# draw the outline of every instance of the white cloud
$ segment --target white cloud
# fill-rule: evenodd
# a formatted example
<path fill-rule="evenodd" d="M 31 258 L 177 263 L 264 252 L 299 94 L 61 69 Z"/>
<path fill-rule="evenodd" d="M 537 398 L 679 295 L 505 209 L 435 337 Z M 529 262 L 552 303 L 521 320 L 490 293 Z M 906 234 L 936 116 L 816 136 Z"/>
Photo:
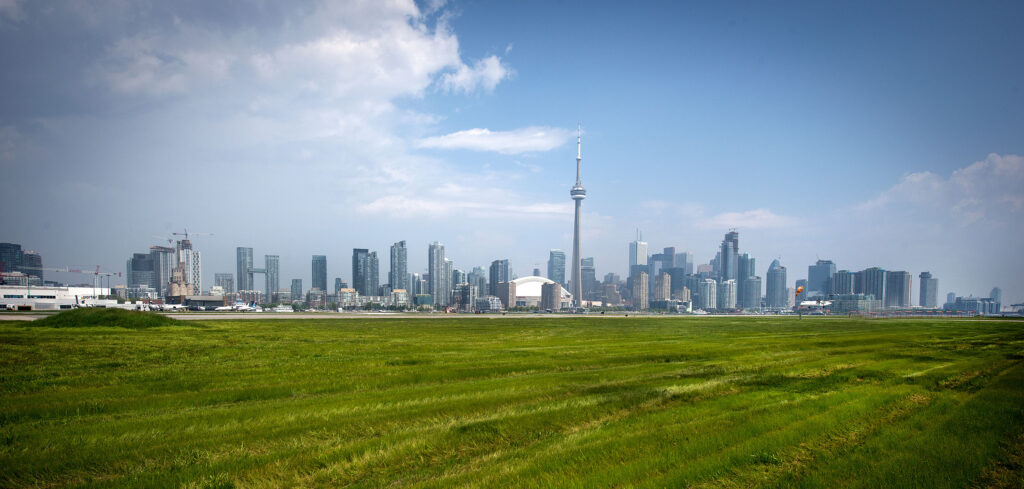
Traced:
<path fill-rule="evenodd" d="M 94 63 L 92 76 L 115 95 L 177 97 L 174 106 L 152 116 L 200 121 L 175 130 L 177 139 L 199 138 L 245 152 L 255 147 L 272 149 L 286 145 L 302 145 L 289 155 L 304 154 L 291 162 L 294 171 L 318 172 L 318 183 L 344 189 L 342 200 L 349 202 L 338 207 L 338 214 L 350 214 L 352 210 L 377 215 L 407 210 L 425 215 L 448 215 L 453 206 L 443 198 L 422 198 L 445 183 L 478 182 L 480 177 L 451 168 L 443 160 L 416 155 L 417 138 L 443 117 L 402 108 L 402 99 L 449 93 L 489 92 L 511 72 L 497 55 L 474 62 L 461 59 L 457 35 L 448 28 L 443 1 L 432 2 L 420 10 L 412 0 L 356 0 L 349 2 L 324 2 L 312 10 L 289 9 L 290 18 L 273 21 L 281 29 L 268 32 L 248 28 L 220 27 L 177 20 L 167 25 L 146 25 L 109 46 L 104 56 Z M 510 132 L 523 140 L 501 142 L 497 151 L 508 153 L 546 150 L 565 141 L 565 130 L 529 128 Z M 542 209 L 475 206 L 473 198 L 458 200 L 483 215 L 520 212 L 543 214 Z M 380 195 L 385 187 L 390 195 L 416 195 L 420 201 Z M 268 161 L 266 172 L 278 166 Z"/>
<path fill-rule="evenodd" d="M 283 32 L 267 33 L 254 29 L 218 29 L 177 20 L 162 28 L 150 28 L 116 42 L 94 68 L 94 76 L 116 92 L 161 95 L 216 88 L 219 81 L 230 76 L 232 84 L 266 92 L 287 94 L 292 102 L 297 97 L 325 97 L 329 100 L 375 98 L 391 99 L 402 96 L 421 96 L 427 87 L 436 84 L 449 92 L 471 93 L 477 90 L 491 91 L 511 72 L 498 56 L 490 56 L 468 65 L 460 57 L 458 40 L 442 19 L 428 25 L 428 15 L 445 2 L 433 2 L 422 13 L 411 0 L 325 2 L 307 16 L 287 19 Z M 281 42 L 267 44 L 268 33 L 278 35 Z"/>
<path fill-rule="evenodd" d="M 571 203 L 548 203 L 502 204 L 494 202 L 505 201 L 505 198 L 495 199 L 486 198 L 488 194 L 480 194 L 477 199 L 467 198 L 453 199 L 441 196 L 412 198 L 401 195 L 390 195 L 381 197 L 357 207 L 358 212 L 379 215 L 400 219 L 423 217 L 437 218 L 454 216 L 476 218 L 512 218 L 529 220 L 544 219 L 563 220 L 573 212 Z"/>
<path fill-rule="evenodd" d="M 20 0 L 0 0 L 0 16 L 8 18 L 9 20 L 17 22 L 25 19 L 25 14 L 20 4 Z"/>
<path fill-rule="evenodd" d="M 984 221 L 989 222 L 1006 222 L 1009 216 L 1017 217 L 1024 208 L 1024 160 L 1021 156 L 990 154 L 986 159 L 956 170 L 947 178 L 928 171 L 909 174 L 894 186 L 870 200 L 857 205 L 855 209 L 862 212 L 902 210 L 913 210 L 931 211 L 962 226 Z"/>
<path fill-rule="evenodd" d="M 20 145 L 23 138 L 20 132 L 15 126 L 9 125 L 5 126 L 0 126 L 0 160 L 14 160 L 18 146 Z"/>
<path fill-rule="evenodd" d="M 446 73 L 439 82 L 440 87 L 445 91 L 454 92 L 470 93 L 480 89 L 489 92 L 493 91 L 499 82 L 510 77 L 511 71 L 495 54 L 476 62 L 472 67 L 463 64 L 453 73 Z"/>
<path fill-rule="evenodd" d="M 730 228 L 751 229 L 773 229 L 784 228 L 799 225 L 802 221 L 798 218 L 776 214 L 771 210 L 763 208 L 744 211 L 734 211 L 722 212 L 709 217 L 705 206 L 695 203 L 677 203 L 660 200 L 642 202 L 640 206 L 645 214 L 668 215 L 686 220 L 696 227 L 704 229 L 726 229 Z"/>
<path fill-rule="evenodd" d="M 698 226 L 710 229 L 725 229 L 729 228 L 748 229 L 775 229 L 795 226 L 799 224 L 800 220 L 796 218 L 777 214 L 767 209 L 763 208 L 738 212 L 725 212 L 698 221 Z"/>
<path fill-rule="evenodd" d="M 533 126 L 509 131 L 494 131 L 484 128 L 476 128 L 434 137 L 421 139 L 416 142 L 416 147 L 427 148 L 450 149 L 466 149 L 480 151 L 492 151 L 505 154 L 512 154 L 547 151 L 558 147 L 566 143 L 572 137 L 572 131 L 558 128 Z"/>

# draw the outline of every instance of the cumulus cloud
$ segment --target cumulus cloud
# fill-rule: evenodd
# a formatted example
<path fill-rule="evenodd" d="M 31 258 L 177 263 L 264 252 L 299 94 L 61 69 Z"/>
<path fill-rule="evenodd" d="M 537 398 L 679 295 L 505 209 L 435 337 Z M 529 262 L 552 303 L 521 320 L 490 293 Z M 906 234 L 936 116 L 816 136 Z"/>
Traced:
<path fill-rule="evenodd" d="M 979 222 L 1003 222 L 1010 216 L 1019 217 L 1024 207 L 1024 156 L 990 154 L 985 159 L 954 171 L 948 178 L 928 171 L 908 174 L 900 182 L 871 199 L 856 206 L 857 211 L 866 212 L 881 210 L 914 210 L 931 211 L 954 221 L 957 225 L 965 226 Z"/>
<path fill-rule="evenodd" d="M 431 3 L 422 13 L 411 0 L 327 2 L 316 6 L 311 15 L 286 19 L 279 32 L 266 32 L 255 29 L 240 29 L 178 19 L 168 25 L 153 26 L 117 41 L 94 67 L 94 76 L 115 91 L 159 95 L 216 88 L 220 81 L 229 76 L 231 84 L 261 90 L 282 91 L 295 97 L 326 97 L 331 100 L 370 97 L 389 99 L 400 96 L 421 96 L 426 87 L 436 84 L 447 92 L 470 93 L 480 90 L 491 91 L 510 74 L 510 69 L 499 57 L 493 56 L 467 63 L 460 57 L 458 40 L 442 20 L 431 23 L 428 14 L 443 6 L 443 2 Z M 279 42 L 266 42 L 268 35 Z"/>
<path fill-rule="evenodd" d="M 358 0 L 349 2 L 314 2 L 303 8 L 276 10 L 272 6 L 251 10 L 258 17 L 227 25 L 177 12 L 173 20 L 150 19 L 110 43 L 91 67 L 91 79 L 121 100 L 125 96 L 158 100 L 175 96 L 175 104 L 148 116 L 202 121 L 173 129 L 176 137 L 189 140 L 189 134 L 232 151 L 260 147 L 270 154 L 276 151 L 305 155 L 293 160 L 293 171 L 317 172 L 319 182 L 345 188 L 344 198 L 354 205 L 337 207 L 339 215 L 356 211 L 378 215 L 384 209 L 402 210 L 406 201 L 380 197 L 380 188 L 392 193 L 420 194 L 443 185 L 444 181 L 469 182 L 479 179 L 475 172 L 463 172 L 440 159 L 422 157 L 413 150 L 419 147 L 443 147 L 408 139 L 410 134 L 423 134 L 442 119 L 438 115 L 412 112 L 402 106 L 403 100 L 431 95 L 450 96 L 490 90 L 509 76 L 510 69 L 497 55 L 474 61 L 461 57 L 457 35 L 447 26 L 443 0 L 420 6 L 410 0 Z M 529 128 L 494 135 L 480 144 L 505 154 L 546 150 L 565 141 L 567 131 L 547 128 Z M 443 213 L 451 206 L 433 207 L 425 202 L 413 207 L 414 212 Z M 250 25 L 268 25 L 267 29 L 252 29 Z M 266 171 L 278 166 L 268 162 Z"/>
<path fill-rule="evenodd" d="M 511 71 L 495 54 L 474 63 L 472 67 L 462 64 L 454 73 L 446 73 L 440 80 L 440 87 L 445 91 L 468 93 L 481 89 L 487 92 L 493 91 L 497 84 L 511 75 Z"/>
<path fill-rule="evenodd" d="M 444 135 L 421 139 L 416 142 L 417 147 L 426 148 L 449 149 L 466 149 L 478 151 L 490 151 L 506 154 L 512 154 L 547 151 L 558 147 L 566 143 L 572 136 L 572 131 L 558 128 L 533 126 L 509 131 L 494 131 L 484 128 L 474 128 Z"/>

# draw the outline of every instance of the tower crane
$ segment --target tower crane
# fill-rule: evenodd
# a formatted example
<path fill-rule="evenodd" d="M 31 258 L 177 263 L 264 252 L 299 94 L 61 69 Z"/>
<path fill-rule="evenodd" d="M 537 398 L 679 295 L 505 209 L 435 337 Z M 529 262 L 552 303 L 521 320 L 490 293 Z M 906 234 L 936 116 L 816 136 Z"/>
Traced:
<path fill-rule="evenodd" d="M 186 227 L 183 232 L 173 232 L 172 235 L 179 236 L 184 236 L 184 240 L 188 241 L 190 235 L 195 236 L 214 236 L 214 233 L 198 233 L 196 232 L 190 233 Z"/>
<path fill-rule="evenodd" d="M 168 248 L 169 246 L 170 248 L 173 243 L 173 238 L 170 238 L 166 236 L 156 235 L 152 235 L 151 237 L 156 239 L 165 240 L 168 242 Z"/>

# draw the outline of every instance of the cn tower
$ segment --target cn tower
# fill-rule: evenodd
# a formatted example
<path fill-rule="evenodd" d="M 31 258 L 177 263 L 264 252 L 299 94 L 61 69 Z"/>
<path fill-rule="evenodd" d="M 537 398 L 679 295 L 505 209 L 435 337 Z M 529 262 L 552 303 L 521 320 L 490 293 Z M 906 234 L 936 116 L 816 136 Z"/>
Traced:
<path fill-rule="evenodd" d="M 581 259 L 580 252 L 580 216 L 581 202 L 586 196 L 586 191 L 582 185 L 581 180 L 581 124 L 578 123 L 577 148 L 577 159 L 576 157 L 577 169 L 576 182 L 570 191 L 571 198 L 575 201 L 574 237 L 573 244 L 571 285 L 572 305 L 575 309 L 582 307 Z"/>

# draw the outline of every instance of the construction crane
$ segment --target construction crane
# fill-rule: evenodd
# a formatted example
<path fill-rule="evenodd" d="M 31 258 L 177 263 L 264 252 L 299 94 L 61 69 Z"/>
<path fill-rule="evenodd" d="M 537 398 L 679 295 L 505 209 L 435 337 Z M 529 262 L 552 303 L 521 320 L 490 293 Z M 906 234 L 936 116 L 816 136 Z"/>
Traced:
<path fill-rule="evenodd" d="M 173 247 L 171 246 L 173 243 L 174 239 L 169 237 L 158 235 L 152 235 L 151 237 L 156 239 L 165 240 L 168 242 L 168 247 Z"/>
<path fill-rule="evenodd" d="M 190 233 L 186 227 L 183 232 L 179 233 L 180 232 L 173 232 L 172 235 L 177 236 L 184 236 L 184 240 L 188 241 L 190 235 L 197 236 L 213 236 L 213 233 L 195 233 L 197 232 Z"/>

